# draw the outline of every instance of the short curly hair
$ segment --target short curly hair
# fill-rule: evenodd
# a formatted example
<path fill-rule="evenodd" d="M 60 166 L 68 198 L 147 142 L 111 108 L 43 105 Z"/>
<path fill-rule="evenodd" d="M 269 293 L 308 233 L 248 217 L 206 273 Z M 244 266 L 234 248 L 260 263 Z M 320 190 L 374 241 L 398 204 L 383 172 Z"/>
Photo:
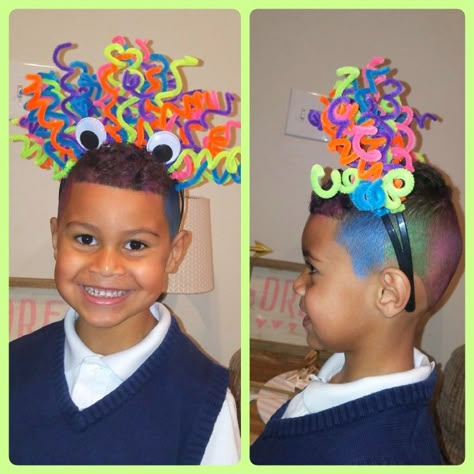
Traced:
<path fill-rule="evenodd" d="M 60 186 L 58 210 L 58 217 L 60 217 L 65 205 L 71 184 L 82 182 L 99 184 L 124 189 L 148 192 L 164 196 L 164 208 L 169 227 L 171 239 L 177 233 L 180 223 L 180 207 L 179 192 L 175 189 L 176 181 L 171 178 L 165 165 L 158 161 L 146 148 L 126 143 L 114 143 L 103 145 L 96 149 L 85 152 L 72 169 L 67 178 L 63 179 Z"/>

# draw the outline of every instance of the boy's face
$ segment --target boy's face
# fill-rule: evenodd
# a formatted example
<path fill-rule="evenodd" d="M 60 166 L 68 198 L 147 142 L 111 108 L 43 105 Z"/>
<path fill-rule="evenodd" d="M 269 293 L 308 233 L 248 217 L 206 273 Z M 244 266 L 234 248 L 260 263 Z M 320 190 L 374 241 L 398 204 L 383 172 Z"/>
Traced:
<path fill-rule="evenodd" d="M 132 332 L 142 325 L 145 318 L 150 318 L 149 308 L 165 289 L 167 273 L 176 271 L 182 256 L 179 241 L 182 236 L 180 232 L 171 242 L 168 225 L 163 209 L 163 197 L 160 195 L 88 183 L 74 183 L 60 218 L 51 220 L 52 239 L 56 263 L 55 278 L 58 290 L 67 303 L 79 314 L 81 323 L 89 328 L 120 328 Z"/>
<path fill-rule="evenodd" d="M 358 278 L 353 271 L 351 258 L 346 249 L 336 242 L 339 221 L 320 215 L 311 215 L 306 223 L 302 237 L 302 248 L 307 268 L 294 283 L 294 291 L 301 296 L 300 307 L 305 314 L 303 325 L 307 332 L 308 344 L 313 348 L 340 352 L 354 350 L 359 344 L 363 344 L 366 337 L 370 334 L 371 296 L 375 290 L 376 275 L 370 275 L 365 279 Z"/>

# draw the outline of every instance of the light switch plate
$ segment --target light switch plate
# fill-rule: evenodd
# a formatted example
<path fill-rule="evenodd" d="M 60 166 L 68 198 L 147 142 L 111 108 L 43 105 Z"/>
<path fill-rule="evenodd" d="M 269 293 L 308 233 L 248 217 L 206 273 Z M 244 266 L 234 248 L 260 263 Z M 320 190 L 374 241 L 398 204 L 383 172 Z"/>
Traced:
<path fill-rule="evenodd" d="M 27 63 L 12 62 L 10 65 L 10 76 L 9 99 L 9 118 L 18 118 L 26 113 L 24 107 L 27 97 L 23 95 L 22 88 L 30 82 L 25 78 L 26 74 L 36 74 L 40 72 L 47 72 L 58 69 L 54 66 L 42 65 Z"/>
<path fill-rule="evenodd" d="M 319 141 L 328 142 L 329 138 L 323 131 L 309 121 L 308 116 L 311 110 L 315 111 L 316 119 L 322 109 L 322 105 L 319 98 L 320 94 L 313 92 L 304 91 L 296 89 L 291 89 L 285 134 Z"/>

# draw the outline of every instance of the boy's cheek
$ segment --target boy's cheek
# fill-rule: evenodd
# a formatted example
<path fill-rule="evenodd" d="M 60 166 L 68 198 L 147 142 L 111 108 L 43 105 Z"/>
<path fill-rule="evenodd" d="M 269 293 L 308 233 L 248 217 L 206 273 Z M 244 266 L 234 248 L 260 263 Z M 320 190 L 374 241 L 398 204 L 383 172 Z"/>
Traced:
<path fill-rule="evenodd" d="M 68 259 L 68 264 L 67 261 L 61 253 L 62 252 L 58 252 L 58 257 L 56 258 L 55 271 L 55 277 L 56 281 L 61 280 L 65 280 L 69 275 L 74 264 L 73 259 Z"/>
<path fill-rule="evenodd" d="M 87 259 L 73 251 L 66 245 L 59 244 L 55 252 L 55 276 L 63 278 L 69 278 L 73 275 L 82 270 L 88 267 Z"/>

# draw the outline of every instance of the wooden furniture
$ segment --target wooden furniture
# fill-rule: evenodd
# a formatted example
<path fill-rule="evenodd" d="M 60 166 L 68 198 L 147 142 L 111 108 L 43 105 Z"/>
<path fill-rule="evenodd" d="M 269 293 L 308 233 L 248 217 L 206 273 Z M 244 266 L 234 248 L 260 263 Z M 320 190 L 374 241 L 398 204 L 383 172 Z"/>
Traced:
<path fill-rule="evenodd" d="M 310 350 L 307 346 L 301 346 L 251 339 L 250 344 L 250 385 L 251 393 L 254 397 L 251 396 L 250 407 L 250 443 L 252 444 L 264 428 L 265 424 L 258 413 L 256 395 L 264 387 L 265 383 L 280 374 L 293 370 L 303 369 L 305 366 L 305 358 Z M 330 353 L 323 351 L 319 351 L 316 365 L 320 367 L 325 361 L 329 357 Z"/>

